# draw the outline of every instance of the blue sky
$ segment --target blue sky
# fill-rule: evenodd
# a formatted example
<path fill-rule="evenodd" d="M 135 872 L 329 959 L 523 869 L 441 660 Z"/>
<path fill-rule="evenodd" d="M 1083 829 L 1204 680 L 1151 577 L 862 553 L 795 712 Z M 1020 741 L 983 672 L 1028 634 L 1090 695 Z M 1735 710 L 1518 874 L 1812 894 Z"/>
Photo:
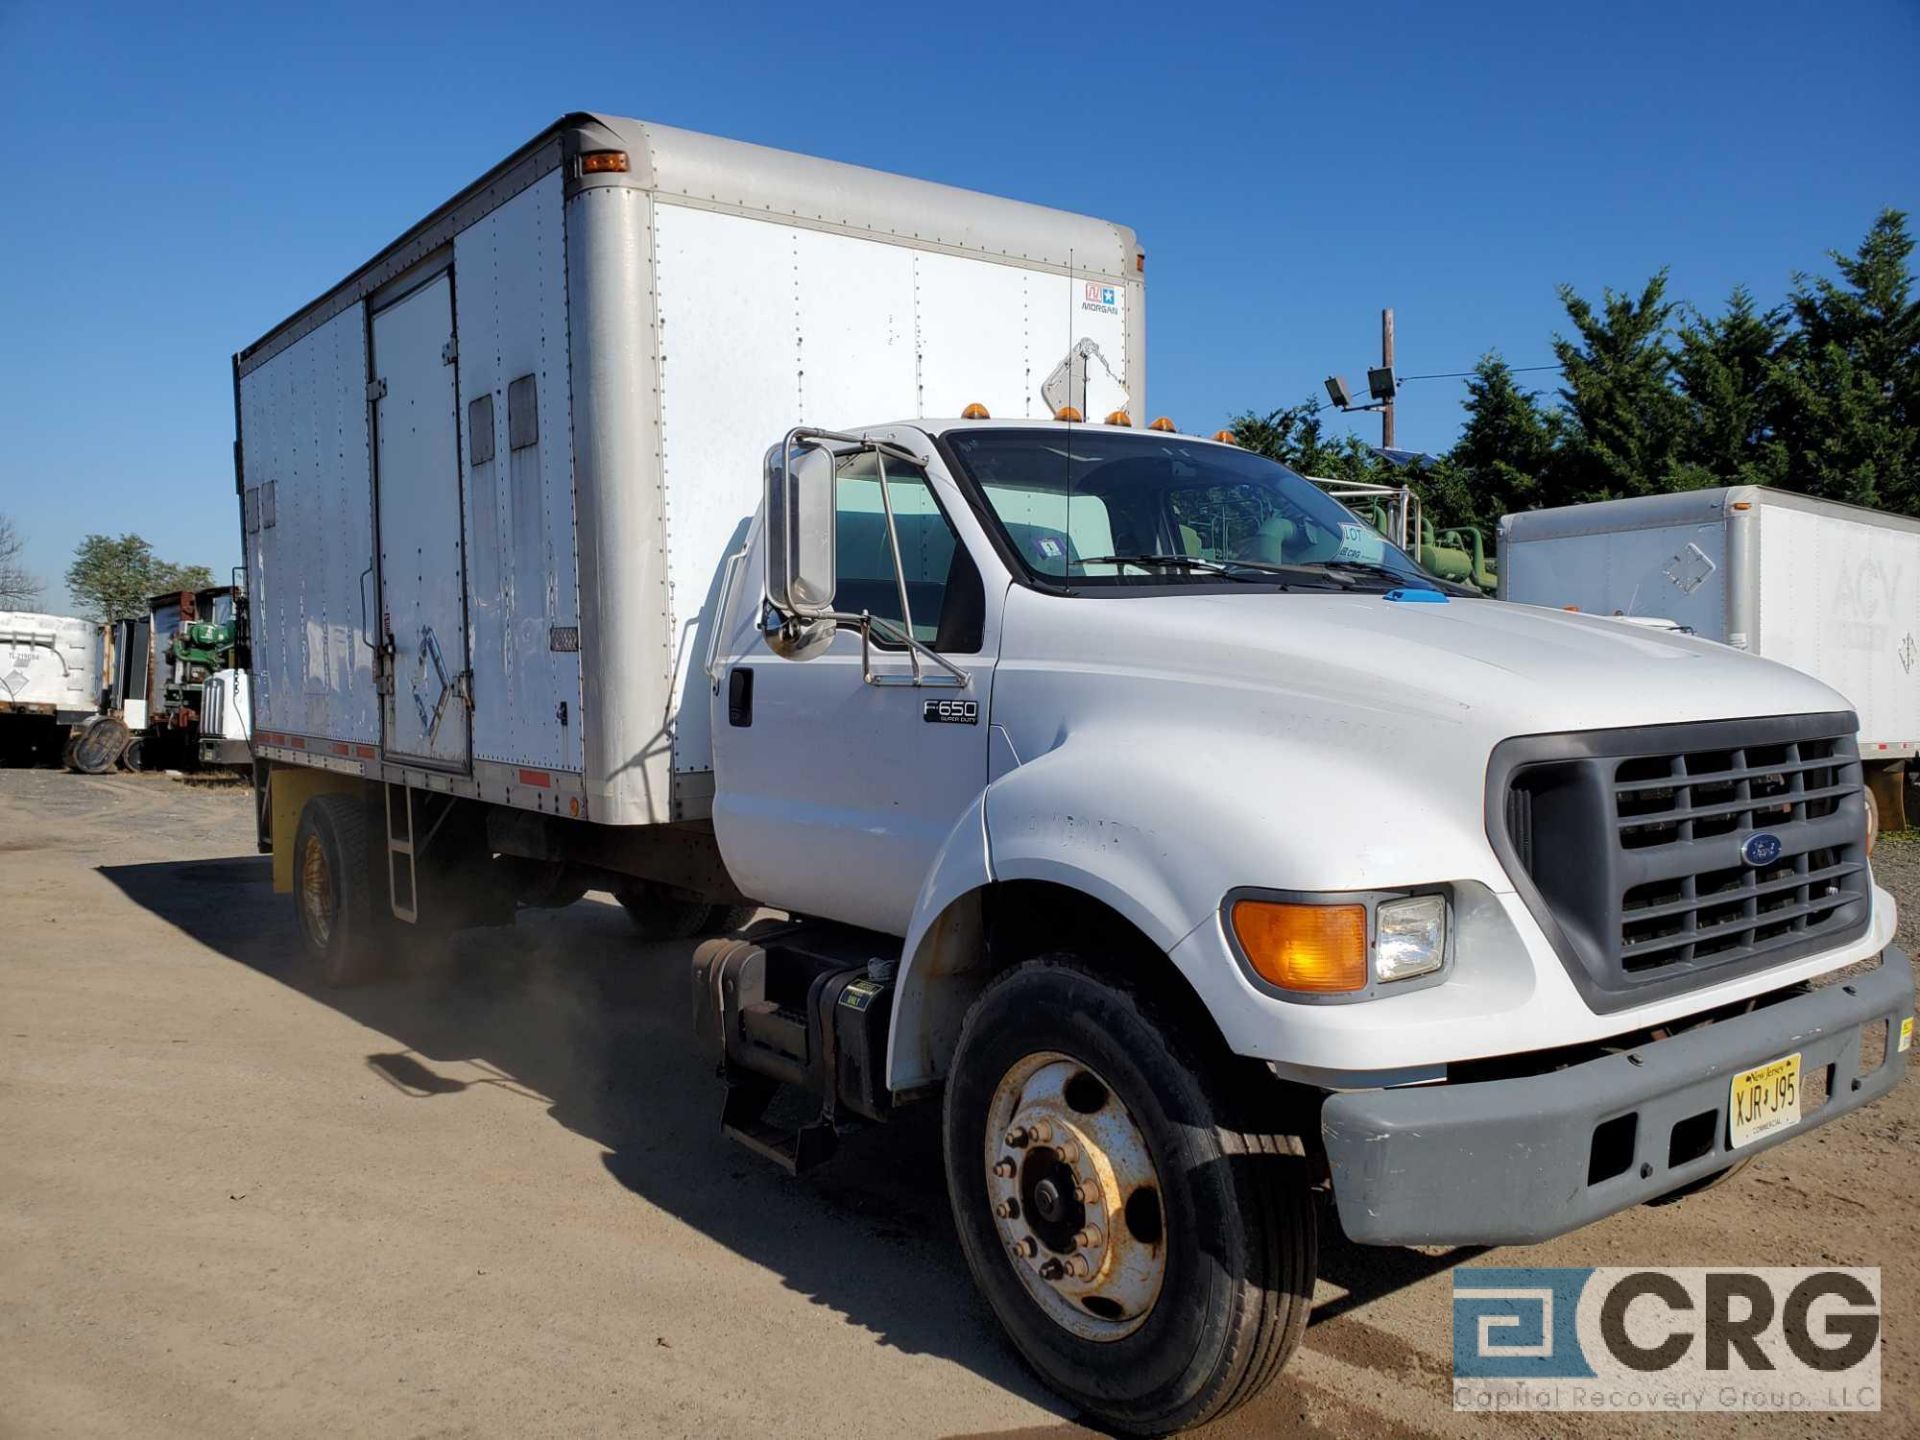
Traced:
<path fill-rule="evenodd" d="M 1920 208 L 1920 4 L 1865 0 L 1840 8 L 1802 3 L 1224 5 L 1108 6 L 532 5 L 111 6 L 0 2 L 0 512 L 13 515 L 56 609 L 71 549 L 88 530 L 144 533 L 164 557 L 225 570 L 239 558 L 231 469 L 231 355 L 562 112 L 599 108 L 1112 217 L 1135 226 L 1148 252 L 1150 406 L 1193 430 L 1308 396 L 1335 369 L 1358 381 L 1377 350 L 1379 307 L 1396 307 L 1402 373 L 1462 370 L 1492 347 L 1518 366 L 1549 361 L 1558 285 L 1634 287 L 1665 263 L 1677 295 L 1711 306 L 1742 280 L 1769 301 L 1833 247 L 1851 248 L 1881 207 Z M 1399 413 L 1402 445 L 1445 449 L 1460 425 L 1459 381 L 1410 382 Z"/>

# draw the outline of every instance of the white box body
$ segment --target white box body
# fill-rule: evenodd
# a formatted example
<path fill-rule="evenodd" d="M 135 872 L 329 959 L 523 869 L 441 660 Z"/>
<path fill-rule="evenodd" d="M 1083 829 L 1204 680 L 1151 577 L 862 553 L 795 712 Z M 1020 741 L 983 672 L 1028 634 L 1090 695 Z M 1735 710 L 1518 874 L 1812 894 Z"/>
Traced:
<path fill-rule="evenodd" d="M 0 713 L 52 714 L 60 723 L 75 723 L 97 711 L 102 679 L 102 627 L 88 619 L 35 612 L 0 611 Z"/>
<path fill-rule="evenodd" d="M 635 121 L 574 114 L 554 125 L 337 287 L 235 357 L 239 473 L 252 611 L 256 753 L 614 824 L 699 817 L 711 792 L 710 695 L 703 662 L 723 571 L 762 495 L 764 453 L 796 424 L 836 428 L 955 413 L 977 402 L 999 418 L 1045 417 L 1063 393 L 1094 419 L 1123 408 L 1144 424 L 1144 262 L 1130 231 L 1109 222 Z M 581 155 L 624 153 L 627 170 L 587 170 Z"/>
<path fill-rule="evenodd" d="M 1808 672 L 1845 695 L 1859 714 L 1861 756 L 1868 761 L 1920 754 L 1920 520 L 1758 487 L 1730 487 L 1518 513 L 1501 520 L 1500 594 L 1506 600 L 1553 607 L 1575 606 L 1589 614 L 1670 618 L 1704 636 Z"/>

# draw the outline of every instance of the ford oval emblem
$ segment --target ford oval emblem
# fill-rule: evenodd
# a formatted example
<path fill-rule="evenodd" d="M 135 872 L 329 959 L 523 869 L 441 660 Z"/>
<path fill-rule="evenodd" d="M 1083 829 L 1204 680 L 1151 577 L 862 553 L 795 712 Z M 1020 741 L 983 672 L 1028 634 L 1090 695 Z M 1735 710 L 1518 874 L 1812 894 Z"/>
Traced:
<path fill-rule="evenodd" d="M 1778 836 L 1768 832 L 1761 832 L 1750 835 L 1741 846 L 1741 856 L 1748 865 L 1758 868 L 1770 865 L 1779 859 L 1783 848 L 1782 842 Z"/>

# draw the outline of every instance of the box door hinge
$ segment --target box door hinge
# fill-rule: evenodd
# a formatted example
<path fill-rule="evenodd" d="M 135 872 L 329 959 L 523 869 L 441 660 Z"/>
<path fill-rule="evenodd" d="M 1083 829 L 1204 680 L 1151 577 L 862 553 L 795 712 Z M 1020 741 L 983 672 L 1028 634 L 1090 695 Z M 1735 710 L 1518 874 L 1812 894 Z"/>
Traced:
<path fill-rule="evenodd" d="M 367 398 L 369 402 L 377 402 L 385 398 L 387 394 L 387 383 L 384 378 L 377 378 L 369 382 L 367 386 Z"/>
<path fill-rule="evenodd" d="M 442 346 L 442 360 L 444 365 L 451 365 L 456 363 L 458 358 L 458 349 L 457 336 L 451 338 Z"/>

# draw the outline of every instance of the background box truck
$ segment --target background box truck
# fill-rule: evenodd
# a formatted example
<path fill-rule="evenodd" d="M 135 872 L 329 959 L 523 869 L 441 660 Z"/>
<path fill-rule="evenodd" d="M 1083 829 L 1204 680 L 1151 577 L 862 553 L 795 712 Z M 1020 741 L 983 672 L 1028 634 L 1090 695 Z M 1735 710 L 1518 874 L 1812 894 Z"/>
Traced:
<path fill-rule="evenodd" d="M 1920 519 L 1764 488 L 1743 485 L 1516 513 L 1501 520 L 1501 596 L 1520 603 L 1575 607 L 1593 614 L 1670 618 L 1694 633 L 1806 671 L 1847 697 L 1860 717 L 1859 745 L 1882 828 L 1902 830 L 1920 742 Z"/>
<path fill-rule="evenodd" d="M 610 887 L 651 935 L 725 928 L 749 901 L 789 914 L 696 949 L 692 1015 L 723 1076 L 727 1132 L 798 1172 L 830 1156 L 840 1133 L 939 1098 L 953 1217 L 973 1275 L 1013 1344 L 1049 1383 L 1107 1426 L 1157 1434 L 1218 1416 L 1268 1384 L 1302 1336 L 1314 1283 L 1319 1189 L 1361 1243 L 1496 1243 L 1535 1239 L 1728 1177 L 1752 1154 L 1883 1096 L 1904 1071 L 1914 981 L 1870 869 L 1854 715 L 1819 681 L 1705 641 L 1452 593 L 1307 480 L 1231 444 L 1143 421 L 1143 254 L 1123 226 L 631 121 L 569 115 L 235 360 L 262 838 L 312 957 L 335 981 L 361 977 L 420 928 L 482 923 Z"/>
<path fill-rule="evenodd" d="M 20 611 L 0 611 L 0 761 L 50 763 L 61 756 L 71 731 L 98 712 L 103 683 L 102 626 L 79 617 Z"/>

